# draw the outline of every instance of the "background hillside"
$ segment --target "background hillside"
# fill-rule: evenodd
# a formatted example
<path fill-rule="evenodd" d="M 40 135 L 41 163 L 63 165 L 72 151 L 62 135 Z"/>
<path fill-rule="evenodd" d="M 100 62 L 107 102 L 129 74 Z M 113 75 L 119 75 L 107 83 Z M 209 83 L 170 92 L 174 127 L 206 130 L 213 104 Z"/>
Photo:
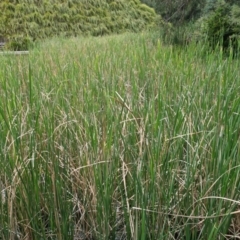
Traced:
<path fill-rule="evenodd" d="M 24 0 L 5 0 L 0 2 L 0 37 L 8 40 L 8 47 L 15 49 L 27 48 L 30 42 L 39 39 L 56 36 L 66 36 L 89 35 L 95 36 L 132 31 L 136 32 L 156 26 L 157 22 L 161 21 L 153 9 L 142 3 L 138 0 L 100 0 L 82 0 L 78 1 L 72 0 Z"/>

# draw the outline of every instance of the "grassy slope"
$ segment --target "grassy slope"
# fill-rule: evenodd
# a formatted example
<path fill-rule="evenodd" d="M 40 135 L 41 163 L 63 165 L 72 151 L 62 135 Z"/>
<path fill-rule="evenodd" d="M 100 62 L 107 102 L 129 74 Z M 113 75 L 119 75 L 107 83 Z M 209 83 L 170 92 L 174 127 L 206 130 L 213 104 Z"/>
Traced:
<path fill-rule="evenodd" d="M 46 239 L 49 235 L 56 239 L 70 239 L 77 227 L 90 237 L 97 239 L 109 239 L 126 227 L 128 239 L 170 239 L 177 236 L 181 239 L 219 239 L 227 233 L 232 235 L 239 230 L 239 214 L 233 213 L 239 206 L 240 158 L 239 151 L 240 101 L 239 62 L 228 59 L 223 60 L 219 55 L 203 55 L 201 46 L 191 46 L 187 49 L 181 50 L 167 47 L 145 35 L 128 34 L 110 37 L 48 41 L 30 53 L 29 57 L 1 56 L 0 81 L 1 100 L 0 105 L 0 175 L 3 193 L 0 203 L 0 233 L 2 239 L 13 239 L 17 231 L 22 239 Z"/>
<path fill-rule="evenodd" d="M 116 0 L 112 1 L 102 0 L 82 0 L 76 1 L 72 0 L 58 1 L 60 0 L 40 1 L 35 1 L 23 0 L 17 1 L 13 0 L 7 1 L 0 1 L 0 35 L 8 39 L 11 43 L 8 47 L 17 48 L 26 48 L 29 41 L 58 35 L 65 36 L 90 35 L 95 36 L 116 33 L 120 33 L 128 31 L 133 31 L 137 32 L 146 29 L 154 27 L 160 21 L 153 9 L 150 8 L 143 4 L 141 4 L 139 0 Z"/>

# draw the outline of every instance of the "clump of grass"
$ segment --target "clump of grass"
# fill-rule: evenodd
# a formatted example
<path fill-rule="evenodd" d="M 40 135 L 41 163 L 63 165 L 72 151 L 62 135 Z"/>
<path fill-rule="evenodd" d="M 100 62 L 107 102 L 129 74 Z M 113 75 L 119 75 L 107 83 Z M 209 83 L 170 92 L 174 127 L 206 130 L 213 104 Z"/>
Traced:
<path fill-rule="evenodd" d="M 0 224 L 2 239 L 13 239 L 17 236 L 21 239 L 71 239 L 81 235 L 88 239 L 115 239 L 122 237 L 129 239 L 219 239 L 237 234 L 239 230 L 239 128 L 240 124 L 239 71 L 239 63 L 235 60 L 222 58 L 215 54 L 202 56 L 200 45 L 191 45 L 183 50 L 164 45 L 159 41 L 153 41 L 151 34 L 126 34 L 99 38 L 86 38 L 56 39 L 44 42 L 30 52 L 29 56 L 1 56 L 0 85 L 2 101 L 0 103 L 0 153 L 1 205 Z"/>

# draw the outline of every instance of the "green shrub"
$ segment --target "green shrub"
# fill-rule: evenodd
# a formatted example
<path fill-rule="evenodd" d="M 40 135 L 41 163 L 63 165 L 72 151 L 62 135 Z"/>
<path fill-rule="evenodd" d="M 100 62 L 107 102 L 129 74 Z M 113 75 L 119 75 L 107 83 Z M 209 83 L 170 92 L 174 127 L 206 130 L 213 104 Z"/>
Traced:
<path fill-rule="evenodd" d="M 224 52 L 228 54 L 232 51 L 235 55 L 238 50 L 238 39 L 240 31 L 240 7 L 234 5 L 230 5 L 224 1 L 218 1 L 215 7 L 203 20 L 203 34 L 205 34 L 210 49 L 214 50 L 217 46 L 222 48 Z"/>
<path fill-rule="evenodd" d="M 16 36 L 12 36 L 11 41 L 7 42 L 6 46 L 4 46 L 8 49 L 17 50 L 15 51 L 20 51 L 24 50 L 29 49 L 32 44 L 33 44 L 33 40 L 30 37 L 26 36 L 22 36 L 18 35 Z"/>

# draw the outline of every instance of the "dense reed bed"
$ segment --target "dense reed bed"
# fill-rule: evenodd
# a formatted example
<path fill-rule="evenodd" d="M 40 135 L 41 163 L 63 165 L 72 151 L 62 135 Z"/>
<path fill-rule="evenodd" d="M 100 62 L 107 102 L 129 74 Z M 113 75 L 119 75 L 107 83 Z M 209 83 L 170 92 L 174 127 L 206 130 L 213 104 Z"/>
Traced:
<path fill-rule="evenodd" d="M 53 39 L 36 46 L 27 56 L 0 56 L 1 65 L 0 72 L 0 178 L 1 182 L 0 215 L 0 239 L 7 239 L 97 239 L 231 239 L 240 232 L 240 200 L 240 152 L 240 68 L 238 59 L 224 58 L 220 52 L 208 54 L 201 45 L 190 45 L 184 49 L 165 45 L 152 34 L 127 34 L 123 35 L 94 38 Z"/>

